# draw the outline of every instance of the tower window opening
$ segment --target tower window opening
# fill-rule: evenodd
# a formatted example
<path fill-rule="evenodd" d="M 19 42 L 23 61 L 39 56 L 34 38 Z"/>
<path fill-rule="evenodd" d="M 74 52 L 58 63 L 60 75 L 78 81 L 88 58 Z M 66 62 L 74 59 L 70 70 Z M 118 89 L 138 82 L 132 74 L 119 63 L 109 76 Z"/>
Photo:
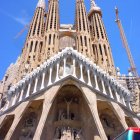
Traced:
<path fill-rule="evenodd" d="M 101 44 L 99 44 L 100 53 L 102 56 L 102 51 Z"/>
<path fill-rule="evenodd" d="M 105 55 L 107 56 L 106 44 L 105 46 L 104 44 Z"/>
<path fill-rule="evenodd" d="M 91 35 L 93 35 L 92 26 L 90 24 L 90 31 Z"/>
<path fill-rule="evenodd" d="M 53 44 L 55 44 L 55 36 L 54 34 L 53 40 Z"/>
<path fill-rule="evenodd" d="M 34 54 L 33 59 L 35 62 L 35 56 Z"/>
<path fill-rule="evenodd" d="M 30 52 L 32 52 L 33 42 L 32 40 L 30 48 Z"/>
<path fill-rule="evenodd" d="M 49 36 L 49 46 L 51 43 L 51 33 Z"/>
<path fill-rule="evenodd" d="M 83 46 L 82 36 L 80 36 L 81 46 Z"/>
<path fill-rule="evenodd" d="M 5 76 L 5 81 L 7 81 L 8 77 L 8 75 Z"/>
<path fill-rule="evenodd" d="M 91 40 L 89 38 L 89 43 L 91 43 Z"/>
<path fill-rule="evenodd" d="M 86 35 L 84 38 L 85 42 L 85 46 L 87 46 L 87 40 Z"/>
<path fill-rule="evenodd" d="M 36 42 L 34 52 L 36 52 L 38 42 Z"/>
<path fill-rule="evenodd" d="M 8 84 L 8 89 L 9 91 L 12 85 L 11 83 L 9 86 Z"/>
<path fill-rule="evenodd" d="M 40 54 L 42 51 L 43 41 L 42 43 L 41 41 L 40 46 Z"/>
<path fill-rule="evenodd" d="M 93 44 L 92 46 L 93 52 L 94 55 L 95 53 L 95 46 L 97 46 Z"/>

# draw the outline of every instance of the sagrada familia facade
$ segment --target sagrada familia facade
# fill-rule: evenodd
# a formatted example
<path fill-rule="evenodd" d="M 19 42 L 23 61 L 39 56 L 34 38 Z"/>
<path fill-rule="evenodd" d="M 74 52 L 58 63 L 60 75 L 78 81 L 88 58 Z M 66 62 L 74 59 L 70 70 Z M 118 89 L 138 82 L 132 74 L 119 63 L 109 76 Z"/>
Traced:
<path fill-rule="evenodd" d="M 84 0 L 76 0 L 76 11 L 75 24 L 61 25 L 59 19 L 59 0 L 49 0 L 47 11 L 45 0 L 39 0 L 32 20 L 30 26 L 23 50 L 16 63 L 10 65 L 3 79 L 0 84 L 0 136 L 0 140 L 111 140 L 129 127 L 136 127 L 140 126 L 140 119 L 138 114 L 140 110 L 139 99 L 140 90 L 134 76 L 124 76 L 120 75 L 119 70 L 115 68 L 110 45 L 102 19 L 102 10 L 95 4 L 94 0 L 91 0 L 91 8 L 87 14 Z"/>

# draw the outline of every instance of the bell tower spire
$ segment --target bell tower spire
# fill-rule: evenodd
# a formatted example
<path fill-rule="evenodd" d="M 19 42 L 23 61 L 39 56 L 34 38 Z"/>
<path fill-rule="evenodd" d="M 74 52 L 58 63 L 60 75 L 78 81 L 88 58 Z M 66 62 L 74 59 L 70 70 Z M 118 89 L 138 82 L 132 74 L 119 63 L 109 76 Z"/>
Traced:
<path fill-rule="evenodd" d="M 30 24 L 30 26 L 26 40 L 21 56 L 21 65 L 19 69 L 19 79 L 26 74 L 30 72 L 41 64 L 43 60 L 42 61 L 44 53 L 43 48 L 44 43 L 43 39 L 44 35 L 44 27 L 45 21 L 44 23 L 45 9 L 45 0 L 39 0 L 37 5 L 36 8 L 35 13 Z"/>
<path fill-rule="evenodd" d="M 75 20 L 76 26 L 77 35 L 76 39 L 77 45 L 77 49 L 78 51 L 86 56 L 90 57 L 92 56 L 91 51 L 91 40 L 89 30 L 89 26 L 86 10 L 86 8 L 83 0 L 76 0 L 76 22 Z"/>
<path fill-rule="evenodd" d="M 59 29 L 60 25 L 59 16 L 59 1 L 57 0 L 49 0 L 48 8 L 48 12 L 46 20 L 45 33 L 45 57 L 46 59 L 52 56 L 58 52 L 59 38 Z"/>
<path fill-rule="evenodd" d="M 39 0 L 37 6 L 38 7 L 45 9 L 46 5 L 45 0 Z"/>
<path fill-rule="evenodd" d="M 98 65 L 106 71 L 112 75 L 115 75 L 116 72 L 115 71 L 114 63 L 113 59 L 110 45 L 108 39 L 107 34 L 105 29 L 104 24 L 102 20 L 102 12 L 100 8 L 101 7 L 98 7 L 94 0 L 91 0 L 91 8 L 89 13 L 88 16 L 89 21 L 90 25 L 90 32 L 92 43 L 92 50 L 95 62 Z"/>

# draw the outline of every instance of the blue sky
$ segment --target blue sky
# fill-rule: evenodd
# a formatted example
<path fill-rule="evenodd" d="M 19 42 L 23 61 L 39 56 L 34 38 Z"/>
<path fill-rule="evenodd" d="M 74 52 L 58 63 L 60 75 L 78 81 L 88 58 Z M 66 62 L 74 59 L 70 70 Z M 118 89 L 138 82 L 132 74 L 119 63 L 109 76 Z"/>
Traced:
<path fill-rule="evenodd" d="M 136 64 L 139 74 L 140 72 L 140 41 L 139 43 L 140 37 L 140 10 L 139 5 L 140 7 L 140 1 L 138 0 L 96 0 L 96 3 L 101 7 L 103 14 L 103 18 L 106 29 L 111 46 L 114 59 L 116 67 L 120 67 L 121 71 L 121 73 L 127 73 L 129 66 L 128 59 L 124 48 L 123 48 L 119 33 L 118 27 L 114 21 L 115 20 L 115 16 L 114 7 L 118 6 L 120 12 L 120 16 L 129 44 L 130 48 Z M 21 36 L 16 39 L 15 38 L 16 36 L 31 20 L 38 0 L 13 0 L 11 1 L 7 0 L 3 0 L 5 1 L 1 1 L 0 8 L 0 64 L 0 79 L 2 79 L 6 70 L 10 64 L 10 63 L 15 62 L 18 57 L 19 56 L 24 45 L 25 40 L 27 32 L 26 30 Z M 60 22 L 65 24 L 70 23 L 74 23 L 75 15 L 75 0 L 59 0 L 60 4 Z M 87 11 L 89 11 L 90 6 L 90 2 L 89 0 L 85 0 Z"/>

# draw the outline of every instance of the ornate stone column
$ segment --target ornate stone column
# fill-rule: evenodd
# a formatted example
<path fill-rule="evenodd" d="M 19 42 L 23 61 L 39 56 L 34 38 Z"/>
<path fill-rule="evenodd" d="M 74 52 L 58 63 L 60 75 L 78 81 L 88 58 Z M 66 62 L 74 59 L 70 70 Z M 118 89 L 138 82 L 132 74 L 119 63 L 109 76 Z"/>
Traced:
<path fill-rule="evenodd" d="M 30 79 L 28 86 L 27 92 L 25 98 L 29 97 L 30 93 L 31 86 L 32 80 Z"/>
<path fill-rule="evenodd" d="M 95 70 L 93 70 L 93 74 L 95 82 L 95 89 L 98 90 L 99 90 L 99 87 L 97 79 L 97 72 L 96 74 Z"/>
<path fill-rule="evenodd" d="M 39 76 L 37 75 L 36 77 L 35 84 L 34 88 L 33 93 L 36 93 L 37 89 L 38 80 Z"/>
<path fill-rule="evenodd" d="M 59 79 L 59 71 L 60 63 L 61 62 L 57 61 L 56 68 L 56 78 L 55 82 L 57 82 Z"/>
<path fill-rule="evenodd" d="M 48 86 L 52 84 L 52 73 L 53 67 L 54 66 L 50 65 L 49 70 L 49 79 Z"/>
<path fill-rule="evenodd" d="M 41 87 L 41 91 L 44 87 L 44 84 L 46 73 L 45 69 L 42 74 L 42 78 Z"/>
<path fill-rule="evenodd" d="M 25 86 L 23 86 L 20 94 L 19 102 L 21 102 L 23 98 L 23 94 L 25 89 Z"/>
<path fill-rule="evenodd" d="M 88 84 L 90 86 L 92 86 L 91 82 L 90 71 L 89 67 L 85 69 L 87 69 L 88 81 L 87 85 Z"/>

